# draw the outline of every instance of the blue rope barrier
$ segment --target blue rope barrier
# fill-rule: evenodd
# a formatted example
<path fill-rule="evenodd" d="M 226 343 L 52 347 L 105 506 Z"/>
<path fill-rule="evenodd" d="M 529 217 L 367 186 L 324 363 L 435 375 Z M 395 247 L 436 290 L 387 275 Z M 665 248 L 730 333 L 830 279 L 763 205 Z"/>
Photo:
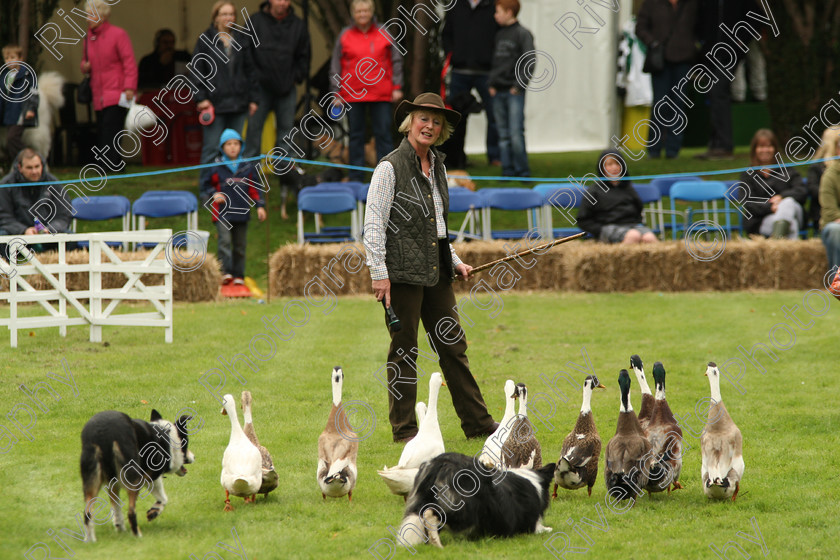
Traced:
<path fill-rule="evenodd" d="M 537 178 L 529 177 L 448 175 L 453 178 L 464 178 L 476 181 L 506 181 L 552 183 L 579 183 L 594 179 L 601 180 L 608 180 L 609 178 L 592 176 L 582 177 Z M 628 176 L 621 179 L 635 181 L 661 178 L 674 178 L 694 176 L 711 176 L 741 173 L 756 167 L 744 167 L 742 168 L 696 172 L 684 172 L 649 175 Z M 106 180 L 116 180 L 178 173 L 216 166 L 217 162 L 213 163 L 143 172 L 107 176 Z M 372 172 L 374 168 L 303 159 L 299 158 L 273 157 L 277 159 L 302 164 Z M 79 183 L 78 179 L 40 182 L 16 183 L 0 185 L 1 188 L 43 185 L 61 185 Z M 826 158 L 797 163 L 793 162 L 766 166 L 761 166 L 762 169 L 774 169 L 792 167 L 825 162 L 840 158 L 840 156 Z M 249 158 L 243 158 L 243 161 L 258 161 L 269 158 L 266 154 Z"/>

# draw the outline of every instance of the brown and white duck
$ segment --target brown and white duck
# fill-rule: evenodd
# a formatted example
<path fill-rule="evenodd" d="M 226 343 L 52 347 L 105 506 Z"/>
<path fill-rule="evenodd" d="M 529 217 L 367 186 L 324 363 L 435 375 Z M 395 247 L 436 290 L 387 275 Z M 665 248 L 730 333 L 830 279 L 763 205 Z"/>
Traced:
<path fill-rule="evenodd" d="M 701 436 L 701 471 L 704 492 L 707 497 L 715 499 L 736 499 L 739 491 L 740 481 L 746 468 L 742 454 L 742 434 L 730 416 L 721 399 L 719 371 L 714 362 L 709 362 L 705 375 L 709 378 L 712 402 L 708 412 L 708 418 Z"/>
<path fill-rule="evenodd" d="M 554 475 L 554 482 L 553 497 L 557 498 L 557 486 L 570 490 L 574 490 L 587 486 L 589 496 L 597 478 L 598 466 L 602 443 L 595 424 L 591 407 L 591 398 L 594 388 L 605 388 L 593 374 L 586 378 L 583 388 L 583 400 L 579 416 L 573 429 L 563 441 L 560 458 L 557 463 Z"/>
<path fill-rule="evenodd" d="M 348 496 L 348 500 L 352 501 L 352 492 L 355 487 L 357 476 L 358 439 L 347 419 L 342 403 L 343 370 L 336 365 L 331 373 L 332 391 L 332 405 L 325 428 L 318 439 L 318 464 L 316 476 L 323 498 Z"/>
<path fill-rule="evenodd" d="M 274 467 L 272 458 L 268 450 L 260 444 L 254 428 L 252 416 L 252 394 L 248 391 L 243 391 L 241 395 L 241 404 L 243 411 L 243 417 L 244 421 L 243 430 L 250 441 L 259 449 L 262 459 L 262 482 L 257 494 L 262 494 L 267 498 L 267 494 L 277 488 L 279 481 L 279 477 Z"/>
<path fill-rule="evenodd" d="M 648 425 L 655 403 L 655 399 L 647 382 L 642 361 L 640 357 L 634 354 L 630 359 L 630 365 L 635 374 L 640 387 L 642 396 L 641 405 L 637 418 L 642 429 L 647 433 Z"/>
<path fill-rule="evenodd" d="M 652 466 L 651 445 L 644 433 L 633 410 L 630 400 L 631 381 L 627 370 L 621 369 L 618 380 L 621 391 L 620 411 L 615 434 L 607 444 L 605 455 L 605 468 L 604 477 L 608 493 L 617 500 L 634 499 L 640 495 L 648 482 L 648 474 Z"/>
<path fill-rule="evenodd" d="M 656 394 L 654 407 L 647 430 L 649 440 L 651 444 L 655 466 L 650 475 L 647 489 L 651 492 L 669 491 L 683 488 L 679 481 L 682 464 L 682 431 L 667 402 L 665 391 L 665 380 L 666 372 L 661 362 L 655 362 L 653 368 L 653 375 L 656 386 Z"/>
<path fill-rule="evenodd" d="M 525 467 L 536 469 L 542 467 L 541 456 L 541 446 L 535 435 L 535 429 L 528 417 L 527 404 L 527 388 L 525 384 L 519 382 L 516 386 L 516 397 L 519 401 L 519 411 L 511 426 L 510 433 L 502 447 L 502 457 L 503 467 L 511 469 Z"/>

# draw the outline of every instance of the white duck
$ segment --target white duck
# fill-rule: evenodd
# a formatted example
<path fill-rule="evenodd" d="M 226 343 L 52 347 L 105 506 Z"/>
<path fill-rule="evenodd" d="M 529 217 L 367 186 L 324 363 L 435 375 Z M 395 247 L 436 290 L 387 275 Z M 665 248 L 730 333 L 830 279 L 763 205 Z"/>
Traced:
<path fill-rule="evenodd" d="M 510 434 L 512 425 L 511 421 L 515 415 L 515 402 L 517 394 L 516 384 L 512 380 L 508 379 L 505 383 L 504 389 L 505 401 L 505 410 L 504 415 L 497 429 L 490 435 L 486 441 L 479 457 L 479 461 L 489 468 L 495 467 L 502 468 L 501 448 Z"/>
<path fill-rule="evenodd" d="M 229 443 L 225 450 L 222 463 L 221 484 L 226 492 L 225 511 L 233 511 L 229 497 L 231 495 L 245 498 L 246 502 L 253 501 L 262 484 L 262 457 L 258 448 L 249 440 L 239 423 L 236 410 L 236 405 L 232 395 L 226 394 L 224 398 L 224 407 L 221 414 L 230 416 L 231 426 L 231 433 Z"/>
<path fill-rule="evenodd" d="M 388 486 L 392 493 L 406 497 L 412 489 L 415 477 L 422 463 L 445 452 L 445 448 L 438 420 L 437 405 L 440 388 L 443 384 L 441 372 L 435 372 L 430 375 L 429 386 L 429 404 L 425 414 L 419 422 L 417 435 L 405 445 L 397 466 L 390 468 L 386 467 L 378 472 Z"/>
<path fill-rule="evenodd" d="M 324 500 L 327 496 L 336 497 L 348 496 L 348 500 L 352 501 L 352 492 L 355 486 L 357 478 L 357 466 L 358 440 L 357 435 L 353 432 L 341 403 L 342 399 L 343 372 L 340 367 L 334 367 L 331 374 L 332 382 L 332 407 L 325 427 L 318 440 L 318 465 L 316 474 L 318 483 Z"/>
<path fill-rule="evenodd" d="M 718 368 L 714 362 L 709 362 L 705 375 L 709 378 L 712 403 L 709 409 L 706 425 L 701 435 L 701 470 L 704 492 L 708 498 L 736 500 L 739 490 L 739 485 L 745 469 L 745 465 L 742 453 L 742 435 L 723 404 L 720 391 L 720 381 Z"/>

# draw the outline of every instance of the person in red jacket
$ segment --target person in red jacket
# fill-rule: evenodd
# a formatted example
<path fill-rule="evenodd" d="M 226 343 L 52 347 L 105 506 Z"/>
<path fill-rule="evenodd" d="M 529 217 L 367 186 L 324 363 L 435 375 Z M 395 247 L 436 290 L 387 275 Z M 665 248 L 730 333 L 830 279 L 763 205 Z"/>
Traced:
<path fill-rule="evenodd" d="M 128 108 L 127 103 L 133 99 L 137 86 L 138 72 L 134 54 L 130 39 L 126 31 L 109 23 L 111 7 L 102 0 L 88 0 L 86 6 L 89 24 L 88 34 L 84 41 L 84 51 L 81 66 L 82 73 L 90 74 L 90 82 L 93 95 L 93 104 L 98 125 L 98 145 L 107 160 L 112 163 L 114 169 L 121 169 L 123 165 L 120 153 L 114 146 L 115 136 L 123 129 Z M 126 97 L 121 106 L 120 103 L 123 93 Z"/>
<path fill-rule="evenodd" d="M 393 150 L 391 127 L 391 103 L 402 100 L 403 64 L 402 55 L 379 30 L 379 25 L 373 20 L 374 6 L 373 0 L 352 0 L 350 10 L 354 24 L 343 29 L 338 37 L 332 56 L 330 73 L 333 90 L 338 92 L 341 98 L 337 103 L 348 103 L 349 139 L 349 159 L 352 166 L 364 166 L 364 151 L 366 119 L 369 114 L 376 145 L 377 161 Z M 354 168 L 347 173 L 351 181 L 363 181 L 364 172 Z M 339 76 L 340 86 L 336 83 L 335 76 Z"/>

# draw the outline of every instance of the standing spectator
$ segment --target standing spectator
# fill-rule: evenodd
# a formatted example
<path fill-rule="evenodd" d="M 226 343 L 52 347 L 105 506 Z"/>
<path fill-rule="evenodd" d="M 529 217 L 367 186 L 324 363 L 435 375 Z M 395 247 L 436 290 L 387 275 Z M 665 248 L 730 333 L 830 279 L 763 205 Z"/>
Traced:
<path fill-rule="evenodd" d="M 0 74 L 0 125 L 7 127 L 6 144 L 6 154 L 10 161 L 24 148 L 23 138 L 24 127 L 30 123 L 34 125 L 39 101 L 39 95 L 36 88 L 36 77 L 32 75 L 27 66 L 21 65 L 23 53 L 21 47 L 15 44 L 10 44 L 3 47 L 2 52 L 4 60 L 4 65 Z"/>
<path fill-rule="evenodd" d="M 492 63 L 495 35 L 498 29 L 494 16 L 495 12 L 494 0 L 456 0 L 455 5 L 448 11 L 442 35 L 444 52 L 447 56 L 451 55 L 450 63 L 452 68 L 448 99 L 453 99 L 461 94 L 470 92 L 475 89 L 483 102 L 487 120 L 486 141 L 487 159 L 492 166 L 501 164 L 498 133 L 493 108 L 493 100 L 488 87 L 488 80 Z"/>
<path fill-rule="evenodd" d="M 90 83 L 93 95 L 93 107 L 96 112 L 98 131 L 98 146 L 108 153 L 107 157 L 118 169 L 123 166 L 121 154 L 116 150 L 111 153 L 116 135 L 123 130 L 128 108 L 118 103 L 124 93 L 126 102 L 133 100 L 137 85 L 138 74 L 134 54 L 129 36 L 124 30 L 108 22 L 112 8 L 103 0 L 87 0 L 86 8 L 89 24 L 89 31 L 84 40 L 86 53 L 83 57 L 81 64 L 82 73 L 90 74 Z"/>
<path fill-rule="evenodd" d="M 796 239 L 800 228 L 804 223 L 803 206 L 807 198 L 807 190 L 802 183 L 800 176 L 794 167 L 770 169 L 763 167 L 776 164 L 776 155 L 780 149 L 779 141 L 770 129 L 760 129 L 754 134 L 750 147 L 751 164 L 754 169 L 742 172 L 740 182 L 748 189 L 747 198 L 761 199 L 766 196 L 771 197 L 764 202 L 744 202 L 744 209 L 750 216 L 745 218 L 744 227 L 746 234 L 759 234 L 766 237 Z"/>
<path fill-rule="evenodd" d="M 177 74 L 183 73 L 186 69 L 186 65 L 190 60 L 190 55 L 186 50 L 175 50 L 176 36 L 172 30 L 163 28 L 157 31 L 154 38 L 154 51 L 142 58 L 138 66 L 138 87 L 142 89 L 154 89 L 163 87 Z"/>
<path fill-rule="evenodd" d="M 219 150 L 219 140 L 224 129 L 232 129 L 241 135 L 247 114 L 253 116 L 258 107 L 259 89 L 256 71 L 245 49 L 249 39 L 237 31 L 228 28 L 238 20 L 235 4 L 228 0 L 218 0 L 213 6 L 211 12 L 211 25 L 202 35 L 197 42 L 194 51 L 196 70 L 203 75 L 211 75 L 209 63 L 198 55 L 204 55 L 215 62 L 216 71 L 209 80 L 212 90 L 202 82 L 197 84 L 197 91 L 194 97 L 199 111 L 213 111 L 213 121 L 203 127 L 202 164 L 212 163 Z M 200 184 L 204 184 L 210 171 L 208 166 L 200 171 Z M 233 41 L 241 47 L 238 51 Z M 224 59 L 219 51 L 224 52 Z"/>
<path fill-rule="evenodd" d="M 826 170 L 821 179 L 819 190 L 819 198 L 821 210 L 820 224 L 822 231 L 821 235 L 827 254 L 829 270 L 836 270 L 840 265 L 840 160 L 835 159 L 826 163 Z M 840 136 L 834 131 L 833 155 L 840 156 Z"/>
<path fill-rule="evenodd" d="M 69 233 L 72 218 L 70 201 L 60 184 L 33 185 L 16 187 L 2 187 L 9 184 L 39 182 L 58 182 L 57 178 L 47 171 L 40 155 L 30 148 L 24 148 L 18 155 L 10 172 L 0 180 L 0 235 L 33 235 L 43 233 Z M 42 224 L 39 220 L 39 215 L 45 219 L 49 216 L 50 220 Z"/>
<path fill-rule="evenodd" d="M 448 240 L 448 191 L 445 168 L 437 147 L 447 139 L 460 118 L 460 113 L 446 109 L 443 101 L 436 93 L 422 93 L 412 102 L 405 100 L 396 108 L 395 119 L 405 137 L 397 148 L 380 162 L 374 171 L 368 195 L 365 219 L 365 245 L 375 298 L 393 310 L 401 322 L 401 330 L 390 332 L 391 340 L 388 356 L 389 417 L 394 442 L 406 442 L 415 436 L 418 429 L 414 411 L 417 389 L 418 328 L 421 320 L 439 356 L 439 365 L 446 380 L 461 427 L 467 437 L 491 435 L 498 426 L 489 414 L 476 380 L 469 368 L 466 338 L 459 324 L 452 282 L 456 274 L 467 280 L 473 268 L 460 260 Z M 422 191 L 421 199 L 430 201 L 428 217 L 419 204 L 405 204 L 402 197 L 416 197 L 415 187 Z M 452 336 L 440 336 L 443 329 Z M 398 206 L 402 211 L 391 210 Z"/>
<path fill-rule="evenodd" d="M 530 177 L 530 172 L 524 134 L 524 115 L 525 93 L 523 86 L 527 86 L 526 75 L 517 75 L 516 68 L 532 68 L 535 61 L 533 35 L 518 22 L 517 17 L 520 7 L 519 0 L 496 0 L 495 20 L 501 28 L 496 35 L 491 73 L 488 79 L 489 91 L 493 101 L 493 109 L 498 131 L 503 176 Z M 526 57 L 523 64 L 518 64 L 522 56 Z"/>
<path fill-rule="evenodd" d="M 245 183 L 245 178 L 255 182 L 259 182 L 254 165 L 242 159 L 242 139 L 238 132 L 232 129 L 225 129 L 219 140 L 217 165 L 212 168 L 207 180 L 201 187 L 201 194 L 205 200 L 212 199 L 212 219 L 216 223 L 218 235 L 218 256 L 222 263 L 223 285 L 243 286 L 237 289 L 245 292 L 244 283 L 246 257 L 247 233 L 251 206 L 256 202 L 258 219 L 262 222 L 267 216 L 261 191 Z"/>
<path fill-rule="evenodd" d="M 731 99 L 736 102 L 744 102 L 747 98 L 747 85 L 749 81 L 749 89 L 753 99 L 760 102 L 766 101 L 767 94 L 766 62 L 758 41 L 754 39 L 747 44 L 748 50 L 744 59 L 737 64 L 731 86 Z"/>
<path fill-rule="evenodd" d="M 311 55 L 310 38 L 304 22 L 296 16 L 289 0 L 266 0 L 260 6 L 260 11 L 251 16 L 250 25 L 259 40 L 259 46 L 249 45 L 258 74 L 259 86 L 258 108 L 249 120 L 245 157 L 252 157 L 261 153 L 261 143 L 263 126 L 269 112 L 274 112 L 276 128 L 276 146 L 286 149 L 289 156 L 296 157 L 296 149 L 281 145 L 281 140 L 293 129 L 296 104 L 296 93 L 295 84 L 303 82 L 308 75 Z"/>
<path fill-rule="evenodd" d="M 659 158 L 664 147 L 666 158 L 677 158 L 682 145 L 684 131 L 676 132 L 676 122 L 669 126 L 664 124 L 656 116 L 653 109 L 659 101 L 665 97 L 678 82 L 686 77 L 691 64 L 697 53 L 695 28 L 697 13 L 697 0 L 645 0 L 637 16 L 636 34 L 649 49 L 664 45 L 664 69 L 651 75 L 653 94 L 653 104 L 650 118 L 658 127 L 650 127 L 647 149 L 650 158 Z M 687 107 L 680 96 L 670 96 L 684 111 Z"/>
<path fill-rule="evenodd" d="M 577 216 L 577 222 L 580 228 L 602 242 L 631 244 L 646 243 L 654 243 L 659 242 L 653 231 L 644 225 L 642 216 L 643 204 L 638 194 L 630 181 L 622 178 L 627 175 L 627 166 L 621 155 L 615 151 L 605 151 L 600 156 L 596 173 L 598 177 L 606 177 L 606 181 L 599 180 L 587 187 L 588 196 L 583 196 Z"/>
<path fill-rule="evenodd" d="M 817 162 L 811 165 L 808 170 L 808 176 L 807 187 L 810 201 L 806 219 L 816 232 L 820 231 L 821 209 L 819 199 L 819 194 L 822 175 L 828 166 L 832 165 L 834 161 L 827 161 L 825 162 Z M 821 138 L 821 143 L 814 156 L 814 160 L 833 158 L 836 154 L 836 146 L 840 132 L 836 129 L 828 128 L 824 132 Z"/>
<path fill-rule="evenodd" d="M 707 94 L 710 130 L 708 150 L 695 156 L 699 159 L 714 160 L 727 160 L 733 157 L 733 139 L 731 105 L 731 80 L 714 65 L 709 63 L 706 67 L 716 80 L 711 86 Z M 698 31 L 704 57 L 716 44 L 728 44 L 741 60 L 744 56 L 743 48 L 734 43 L 732 34 L 723 31 L 722 26 L 732 30 L 740 22 L 745 20 L 746 14 L 750 9 L 756 9 L 753 0 L 700 0 L 698 16 Z M 750 50 L 759 48 L 755 41 L 749 41 L 750 36 L 741 32 L 739 40 L 748 41 Z"/>
<path fill-rule="evenodd" d="M 341 85 L 331 82 L 333 91 L 338 91 L 342 99 L 336 98 L 336 103 L 344 102 L 349 105 L 348 117 L 349 125 L 349 163 L 354 166 L 365 166 L 364 152 L 366 119 L 369 113 L 375 142 L 377 162 L 391 151 L 393 146 L 391 132 L 392 116 L 392 103 L 402 100 L 403 64 L 402 55 L 379 30 L 379 25 L 373 21 L 374 0 L 351 0 L 350 11 L 354 24 L 343 29 L 338 37 L 331 60 L 330 76 L 348 77 Z M 350 181 L 363 181 L 363 171 L 353 169 L 348 172 Z M 357 74 L 357 70 L 364 73 L 364 81 Z M 373 69 L 368 58 L 377 64 Z"/>

